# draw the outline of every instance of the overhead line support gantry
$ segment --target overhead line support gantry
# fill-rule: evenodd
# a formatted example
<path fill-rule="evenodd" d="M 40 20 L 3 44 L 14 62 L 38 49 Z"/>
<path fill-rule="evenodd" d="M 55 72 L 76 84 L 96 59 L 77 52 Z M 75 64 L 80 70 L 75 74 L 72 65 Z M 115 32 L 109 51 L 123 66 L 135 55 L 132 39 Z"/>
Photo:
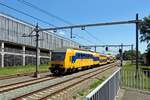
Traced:
<path fill-rule="evenodd" d="M 71 29 L 71 36 L 70 36 L 72 39 L 72 30 L 75 28 L 82 28 L 80 29 L 87 27 L 102 26 L 116 25 L 125 24 L 135 24 L 136 26 L 136 78 L 138 75 L 138 68 L 139 70 L 138 63 L 138 33 L 139 27 L 138 27 L 140 22 L 142 21 L 140 19 L 139 21 L 138 14 L 136 14 L 136 19 L 135 20 L 121 21 L 112 22 L 100 23 L 88 24 L 74 25 L 66 26 L 51 28 L 37 28 L 39 27 L 35 28 L 39 31 L 36 31 L 38 35 L 38 32 L 42 31 L 55 30 L 67 29 Z"/>

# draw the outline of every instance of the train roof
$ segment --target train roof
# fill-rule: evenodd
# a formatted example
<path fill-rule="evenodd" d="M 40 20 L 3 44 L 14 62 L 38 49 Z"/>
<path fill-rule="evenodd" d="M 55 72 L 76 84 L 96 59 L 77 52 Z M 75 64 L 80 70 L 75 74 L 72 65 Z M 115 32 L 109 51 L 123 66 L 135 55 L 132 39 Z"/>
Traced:
<path fill-rule="evenodd" d="M 102 56 L 106 56 L 106 54 L 98 53 Z"/>
<path fill-rule="evenodd" d="M 62 48 L 58 48 L 54 50 L 51 51 L 54 52 L 66 52 L 68 50 L 66 49 L 76 50 L 88 52 L 101 54 L 100 55 L 102 56 L 113 57 L 112 55 L 109 55 L 97 52 L 92 51 L 79 48 L 66 47 Z"/>
<path fill-rule="evenodd" d="M 51 51 L 54 52 L 66 52 L 68 48 L 69 49 L 78 50 L 85 51 L 94 52 L 92 51 L 79 48 L 66 47 L 63 48 L 58 48 L 54 50 Z"/>

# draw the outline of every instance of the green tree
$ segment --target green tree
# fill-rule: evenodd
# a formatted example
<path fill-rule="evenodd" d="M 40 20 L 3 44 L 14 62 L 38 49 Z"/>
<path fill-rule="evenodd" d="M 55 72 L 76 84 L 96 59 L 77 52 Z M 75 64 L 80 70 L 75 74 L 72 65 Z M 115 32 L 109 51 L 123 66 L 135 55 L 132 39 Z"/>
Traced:
<path fill-rule="evenodd" d="M 140 24 L 140 35 L 141 33 L 140 40 L 142 42 L 147 42 L 148 45 L 147 46 L 148 51 L 150 48 L 150 16 L 147 17 L 144 17 L 141 23 Z"/>
<path fill-rule="evenodd" d="M 136 50 L 131 51 L 133 50 L 131 50 L 127 50 L 129 51 L 124 51 L 123 54 L 123 59 L 126 60 L 131 60 L 133 56 L 133 59 L 136 59 Z M 140 58 L 141 54 L 139 51 L 139 56 Z"/>

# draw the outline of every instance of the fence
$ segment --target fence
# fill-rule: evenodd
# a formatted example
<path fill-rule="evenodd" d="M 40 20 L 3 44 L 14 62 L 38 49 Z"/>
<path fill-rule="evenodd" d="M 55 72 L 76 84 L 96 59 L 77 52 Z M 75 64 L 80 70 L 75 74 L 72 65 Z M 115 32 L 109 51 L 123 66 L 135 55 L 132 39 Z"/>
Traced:
<path fill-rule="evenodd" d="M 115 72 L 106 80 L 94 90 L 83 99 L 86 100 L 115 100 L 115 97 L 117 94 L 119 87 L 120 83 L 119 85 L 120 81 L 120 71 L 121 69 L 120 68 Z"/>
<path fill-rule="evenodd" d="M 134 88 L 137 89 L 141 90 L 150 91 L 150 70 L 141 70 L 143 69 L 139 70 L 139 72 L 136 76 L 136 71 L 134 70 L 121 70 L 121 83 L 122 87 Z"/>

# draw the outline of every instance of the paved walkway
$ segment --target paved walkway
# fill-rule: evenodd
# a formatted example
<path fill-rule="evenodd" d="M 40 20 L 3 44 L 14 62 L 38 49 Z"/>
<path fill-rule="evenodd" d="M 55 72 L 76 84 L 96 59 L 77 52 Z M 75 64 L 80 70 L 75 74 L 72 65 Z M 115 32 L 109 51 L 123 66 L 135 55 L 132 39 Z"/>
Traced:
<path fill-rule="evenodd" d="M 120 88 L 119 93 L 116 99 L 117 100 L 150 100 L 150 92 L 142 91 L 134 89 L 121 89 Z"/>

